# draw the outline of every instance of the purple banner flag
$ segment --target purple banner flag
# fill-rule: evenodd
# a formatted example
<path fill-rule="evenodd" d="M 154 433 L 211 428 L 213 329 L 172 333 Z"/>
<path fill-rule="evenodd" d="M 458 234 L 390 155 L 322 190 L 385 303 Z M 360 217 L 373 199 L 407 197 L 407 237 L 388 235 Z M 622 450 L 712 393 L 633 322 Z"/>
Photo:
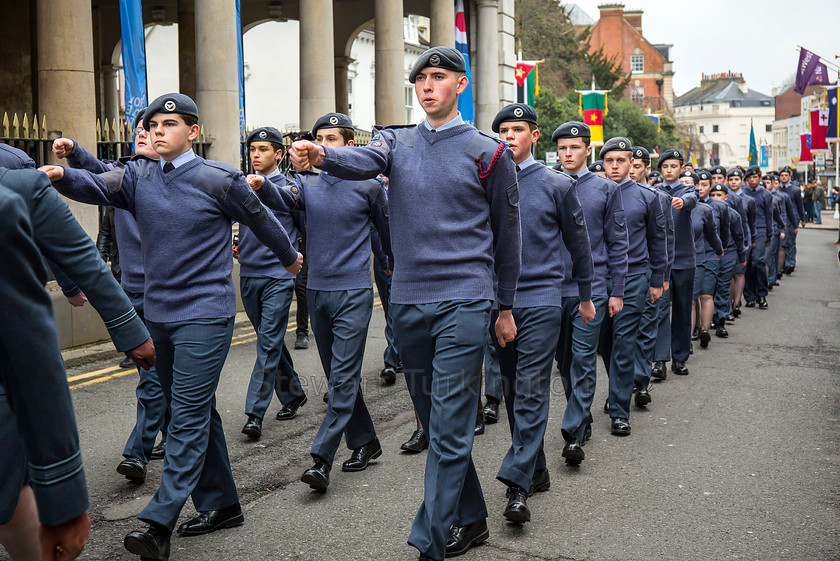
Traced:
<path fill-rule="evenodd" d="M 826 65 L 820 62 L 820 57 L 807 49 L 800 48 L 800 55 L 799 62 L 796 73 L 796 78 L 794 90 L 801 95 L 804 94 L 806 87 L 813 84 L 826 85 L 829 83 L 828 71 Z"/>

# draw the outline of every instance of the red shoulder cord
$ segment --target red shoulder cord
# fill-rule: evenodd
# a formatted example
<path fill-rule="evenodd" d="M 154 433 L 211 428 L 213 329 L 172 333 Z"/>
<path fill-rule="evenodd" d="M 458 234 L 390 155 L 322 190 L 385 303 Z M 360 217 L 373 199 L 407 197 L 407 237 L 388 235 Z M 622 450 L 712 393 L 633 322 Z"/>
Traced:
<path fill-rule="evenodd" d="M 499 143 L 498 147 L 486 170 L 483 168 L 480 156 L 475 158 L 475 162 L 478 168 L 479 173 L 479 177 L 482 181 L 482 185 L 486 188 L 485 181 L 500 158 L 506 147 L 505 143 Z"/>

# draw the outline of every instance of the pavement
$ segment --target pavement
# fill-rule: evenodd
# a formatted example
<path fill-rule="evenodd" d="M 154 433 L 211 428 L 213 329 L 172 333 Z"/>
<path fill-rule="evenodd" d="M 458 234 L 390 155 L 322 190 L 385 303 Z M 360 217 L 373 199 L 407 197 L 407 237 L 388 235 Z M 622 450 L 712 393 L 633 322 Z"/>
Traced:
<path fill-rule="evenodd" d="M 698 348 L 688 363 L 689 377 L 670 376 L 652 388 L 653 403 L 645 409 L 631 409 L 632 436 L 611 436 L 608 417 L 600 411 L 606 395 L 606 375 L 600 362 L 592 440 L 585 446 L 586 460 L 577 468 L 566 467 L 560 455 L 563 444 L 559 429 L 565 403 L 559 378 L 553 379 L 551 416 L 545 441 L 552 487 L 529 500 L 533 521 L 520 527 L 504 522 L 505 487 L 494 478 L 510 440 L 506 417 L 475 439 L 474 456 L 488 506 L 490 540 L 461 557 L 466 560 L 827 560 L 840 558 L 840 373 L 837 344 L 840 339 L 840 272 L 835 221 L 833 232 L 824 212 L 824 227 L 800 230 L 798 269 L 770 294 L 768 310 L 748 309 L 730 328 L 730 339 L 714 338 L 708 350 Z M 404 542 L 421 499 L 425 455 L 404 455 L 398 449 L 415 427 L 404 379 L 389 387 L 380 387 L 378 373 L 382 363 L 384 317 L 378 305 L 371 324 L 363 371 L 364 394 L 385 453 L 362 473 L 343 473 L 336 464 L 327 494 L 314 493 L 298 479 L 311 462 L 308 448 L 326 409 L 320 398 L 326 386 L 315 347 L 291 352 L 310 400 L 293 421 L 274 421 L 277 404 L 272 404 L 259 442 L 241 436 L 245 392 L 254 357 L 254 332 L 240 321 L 216 397 L 246 518 L 244 526 L 194 538 L 173 537 L 171 559 L 302 560 L 414 560 L 418 553 Z M 136 373 L 115 369 L 114 357 L 93 358 L 89 349 L 88 359 L 68 368 L 91 499 L 92 535 L 81 559 L 136 560 L 121 547 L 124 534 L 141 526 L 135 517 L 155 492 L 162 463 L 152 462 L 145 485 L 131 484 L 114 472 L 134 419 Z M 185 506 L 182 521 L 194 515 L 192 504 Z M 342 449 L 335 460 L 341 462 L 350 453 Z"/>

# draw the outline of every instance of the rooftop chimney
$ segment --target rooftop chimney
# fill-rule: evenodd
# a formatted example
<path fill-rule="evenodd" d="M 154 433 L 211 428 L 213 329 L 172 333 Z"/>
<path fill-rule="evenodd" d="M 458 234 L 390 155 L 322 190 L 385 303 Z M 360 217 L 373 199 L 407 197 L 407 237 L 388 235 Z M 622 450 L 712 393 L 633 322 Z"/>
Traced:
<path fill-rule="evenodd" d="M 624 19 L 632 26 L 641 34 L 642 32 L 642 20 L 643 10 L 634 10 L 630 11 L 624 11 Z"/>

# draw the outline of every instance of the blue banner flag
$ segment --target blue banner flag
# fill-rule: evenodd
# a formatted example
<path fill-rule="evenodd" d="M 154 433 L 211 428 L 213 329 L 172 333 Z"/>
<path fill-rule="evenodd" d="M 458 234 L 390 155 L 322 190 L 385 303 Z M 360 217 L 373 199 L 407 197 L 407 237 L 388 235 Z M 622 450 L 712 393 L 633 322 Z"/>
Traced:
<path fill-rule="evenodd" d="M 826 103 L 828 111 L 828 123 L 826 140 L 830 142 L 840 142 L 840 104 L 838 104 L 838 86 L 831 86 L 826 88 Z"/>
<path fill-rule="evenodd" d="M 148 106 L 146 71 L 145 36 L 142 14 L 142 5 L 141 0 L 120 0 L 121 45 L 125 82 L 125 119 L 127 128 L 132 128 L 138 111 Z"/>
<path fill-rule="evenodd" d="M 245 93 L 244 82 L 244 65 L 243 48 L 242 33 L 240 11 L 240 0 L 236 0 L 236 32 L 237 44 L 238 66 L 239 100 L 239 112 L 240 134 L 244 133 L 246 127 L 245 122 L 245 106 L 244 97 Z"/>
<path fill-rule="evenodd" d="M 756 165 L 758 160 L 758 154 L 755 137 L 752 119 L 751 118 L 750 138 L 748 160 L 750 166 Z"/>
<path fill-rule="evenodd" d="M 660 115 L 658 114 L 648 113 L 644 115 L 652 120 L 656 125 L 657 129 L 657 133 L 661 131 L 660 124 Z"/>
<path fill-rule="evenodd" d="M 761 153 L 760 168 L 769 168 L 769 157 L 770 147 L 767 145 L 761 145 Z"/>
<path fill-rule="evenodd" d="M 455 47 L 464 57 L 466 64 L 466 76 L 470 82 L 467 87 L 458 97 L 458 110 L 460 111 L 462 119 L 470 124 L 474 124 L 474 107 L 472 89 L 472 83 L 470 61 L 463 0 L 456 0 L 455 8 L 456 12 Z"/>

